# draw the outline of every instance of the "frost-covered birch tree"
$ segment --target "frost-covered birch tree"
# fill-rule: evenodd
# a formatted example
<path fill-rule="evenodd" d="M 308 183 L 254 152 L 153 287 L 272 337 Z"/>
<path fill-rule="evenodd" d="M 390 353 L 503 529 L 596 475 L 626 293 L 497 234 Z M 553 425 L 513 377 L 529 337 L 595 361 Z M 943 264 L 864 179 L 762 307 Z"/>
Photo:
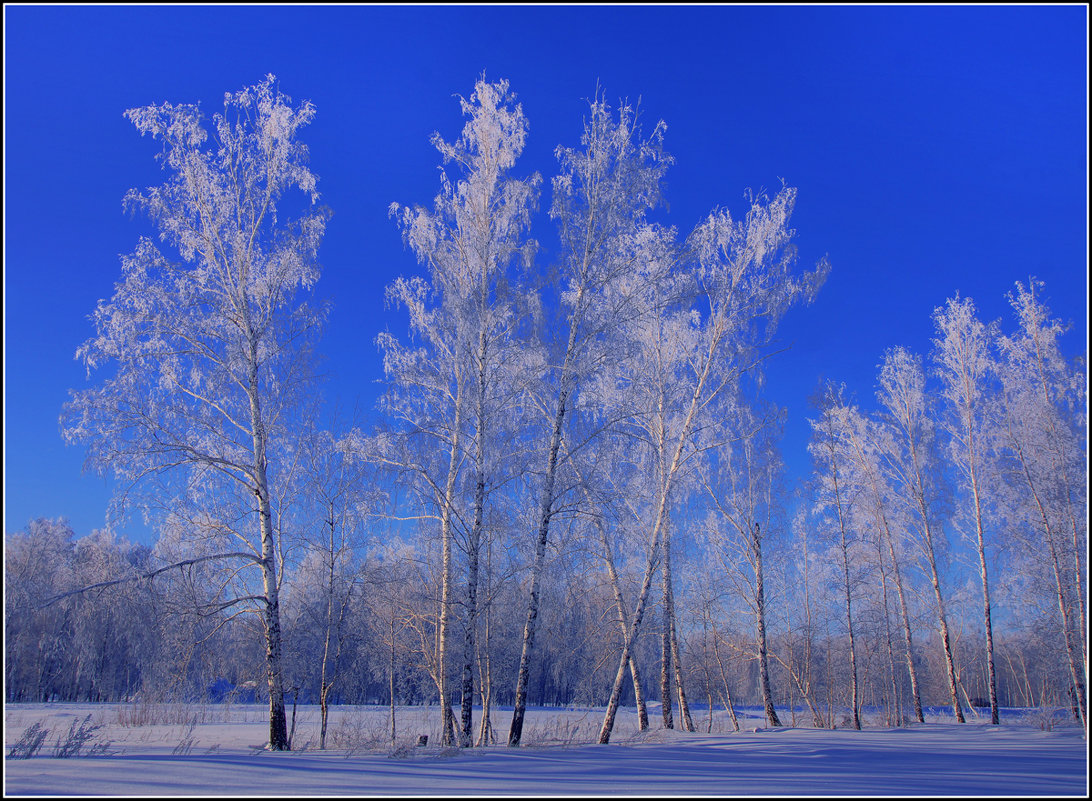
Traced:
<path fill-rule="evenodd" d="M 973 300 L 955 297 L 933 312 L 937 335 L 934 341 L 934 365 L 941 381 L 944 404 L 943 424 L 949 436 L 949 454 L 960 484 L 966 492 L 969 505 L 963 517 L 969 519 L 974 532 L 982 594 L 988 689 L 992 724 L 999 724 L 992 613 L 986 545 L 986 519 L 997 503 L 989 503 L 988 490 L 990 485 L 999 426 L 990 418 L 996 416 L 993 387 L 995 370 L 990 346 L 997 336 L 995 325 L 986 325 L 978 320 Z"/>
<path fill-rule="evenodd" d="M 411 335 L 422 340 L 422 347 L 403 346 L 387 333 L 379 338 L 388 377 L 397 388 L 385 399 L 388 411 L 408 424 L 410 436 L 425 434 L 425 447 L 441 446 L 447 454 L 446 475 L 432 475 L 421 460 L 414 472 L 429 485 L 440 523 L 443 558 L 438 647 L 443 742 L 448 745 L 453 735 L 447 669 L 454 584 L 451 550 L 459 516 L 466 530 L 468 565 L 459 744 L 469 745 L 472 737 L 473 676 L 480 549 L 487 491 L 490 429 L 499 425 L 500 406 L 514 395 L 508 387 L 521 359 L 514 338 L 519 315 L 508 285 L 513 261 L 530 259 L 535 244 L 524 236 L 538 193 L 538 175 L 522 181 L 508 176 L 524 146 L 528 124 L 506 81 L 487 83 L 483 77 L 460 106 L 468 119 L 458 140 L 449 144 L 436 133 L 432 140 L 446 164 L 462 175 L 453 177 L 442 171 L 441 188 L 432 208 L 392 206 L 409 246 L 429 271 L 429 279 L 399 279 L 388 288 L 388 297 L 410 311 Z M 469 461 L 474 494 L 467 510 L 460 502 L 458 478 L 463 463 Z"/>
<path fill-rule="evenodd" d="M 316 111 L 309 101 L 294 107 L 271 75 L 255 85 L 225 96 L 223 113 L 214 115 L 210 138 L 197 105 L 163 103 L 128 110 L 125 117 L 162 147 L 157 157 L 168 176 L 164 185 L 127 193 L 126 207 L 145 212 L 159 230 L 159 243 L 144 236 L 134 252 L 122 258 L 122 275 L 110 300 L 100 302 L 93 316 L 95 332 L 76 352 L 89 371 L 104 368 L 106 374 L 95 387 L 73 392 L 62 419 L 66 441 L 87 446 L 87 467 L 116 476 L 122 487 L 135 488 L 160 476 L 177 499 L 190 499 L 189 529 L 201 532 L 209 558 L 236 560 L 257 574 L 256 584 L 229 604 L 253 602 L 265 632 L 271 749 L 287 750 L 279 596 L 283 533 L 278 523 L 276 484 L 284 480 L 295 408 L 312 381 L 309 356 L 323 317 L 303 300 L 319 276 L 317 253 L 327 214 L 317 207 L 316 177 L 307 166 L 307 148 L 297 140 L 300 129 L 312 120 Z"/>
<path fill-rule="evenodd" d="M 1080 364 L 1070 365 L 1061 354 L 1058 341 L 1065 328 L 1041 301 L 1042 283 L 1031 279 L 1026 287 L 1019 283 L 1009 299 L 1019 323 L 1016 332 L 999 340 L 1004 426 L 1004 446 L 1011 486 L 1018 490 L 1024 518 L 1034 534 L 1031 539 L 1032 550 L 1040 554 L 1052 582 L 1074 699 L 1083 725 L 1087 731 L 1087 458 L 1086 376 Z"/>
<path fill-rule="evenodd" d="M 844 387 L 828 384 L 819 400 L 819 418 L 811 421 L 812 439 L 808 447 L 814 461 L 817 481 L 816 505 L 820 511 L 832 513 L 837 531 L 835 543 L 840 563 L 841 593 L 845 611 L 850 657 L 852 721 L 855 729 L 861 730 L 859 675 L 851 574 L 851 553 L 854 543 L 851 519 L 855 503 L 854 495 L 846 478 L 845 456 L 839 446 L 839 435 L 843 427 L 847 409 L 844 402 Z"/>

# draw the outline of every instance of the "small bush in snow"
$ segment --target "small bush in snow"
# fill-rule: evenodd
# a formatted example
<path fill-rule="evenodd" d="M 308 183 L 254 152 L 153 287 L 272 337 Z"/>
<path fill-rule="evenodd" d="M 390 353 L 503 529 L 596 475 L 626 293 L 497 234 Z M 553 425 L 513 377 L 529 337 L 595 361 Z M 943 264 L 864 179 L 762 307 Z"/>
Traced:
<path fill-rule="evenodd" d="M 172 750 L 172 754 L 177 755 L 188 755 L 192 750 L 196 742 L 196 738 L 192 735 L 197 724 L 197 717 L 193 716 L 188 724 L 184 733 L 179 742 Z"/>
<path fill-rule="evenodd" d="M 7 758 L 18 759 L 27 759 L 35 755 L 42 747 L 49 734 L 49 730 L 44 728 L 40 720 L 24 730 L 21 738 L 10 746 Z"/>
<path fill-rule="evenodd" d="M 103 728 L 102 724 L 91 724 L 91 714 L 87 714 L 81 721 L 74 718 L 66 735 L 58 737 L 55 743 L 52 756 L 56 758 L 66 758 L 84 756 L 89 757 L 107 755 L 111 742 L 92 743 L 97 731 Z"/>

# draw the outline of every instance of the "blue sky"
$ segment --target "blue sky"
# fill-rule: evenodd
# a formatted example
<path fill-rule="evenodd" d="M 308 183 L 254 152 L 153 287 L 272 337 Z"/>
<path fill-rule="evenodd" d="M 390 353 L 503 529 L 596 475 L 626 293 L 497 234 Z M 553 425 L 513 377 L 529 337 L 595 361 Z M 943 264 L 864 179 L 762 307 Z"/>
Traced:
<path fill-rule="evenodd" d="M 383 309 L 382 290 L 392 278 L 419 270 L 386 212 L 391 201 L 428 204 L 438 189 L 438 155 L 427 141 L 434 130 L 453 140 L 462 126 L 456 94 L 469 95 L 478 76 L 509 80 L 531 122 L 528 143 L 515 174 L 555 174 L 554 147 L 577 144 L 586 103 L 599 83 L 609 99 L 640 99 L 646 125 L 667 121 L 666 147 L 677 160 L 667 177 L 668 220 L 684 233 L 717 204 L 742 212 L 745 188 L 777 187 L 781 177 L 800 189 L 794 219 L 802 264 L 829 254 L 833 272 L 815 305 L 789 313 L 780 334 L 792 348 L 769 365 L 768 395 L 790 411 L 784 451 L 794 475 L 806 470 L 807 398 L 822 376 L 844 381 L 870 406 L 878 361 L 889 345 L 927 351 L 933 309 L 957 291 L 974 299 L 985 318 L 1007 317 L 1006 292 L 1030 275 L 1043 279 L 1053 313 L 1074 323 L 1067 352 L 1084 352 L 1087 339 L 1088 176 L 1087 15 L 1086 6 L 778 6 L 426 7 L 312 6 L 5 6 L 4 399 L 5 531 L 20 529 L 33 517 L 67 516 L 79 535 L 104 525 L 110 487 L 100 478 L 81 472 L 83 453 L 61 441 L 57 419 L 69 389 L 87 385 L 74 349 L 92 333 L 88 316 L 119 276 L 118 254 L 129 252 L 150 224 L 121 212 L 124 191 L 162 182 L 153 144 L 121 116 L 127 108 L 159 102 L 200 102 L 207 115 L 222 109 L 222 96 L 275 73 L 285 94 L 316 103 L 318 118 L 303 132 L 325 203 L 335 211 L 320 254 L 324 270 L 316 294 L 335 303 L 323 347 L 331 377 L 326 393 L 345 407 L 372 408 L 381 371 L 373 340 L 382 328 L 405 332 L 404 315 Z M 546 192 L 535 227 L 548 265 L 551 233 Z M 122 528 L 133 539 L 147 536 L 137 522 Z"/>

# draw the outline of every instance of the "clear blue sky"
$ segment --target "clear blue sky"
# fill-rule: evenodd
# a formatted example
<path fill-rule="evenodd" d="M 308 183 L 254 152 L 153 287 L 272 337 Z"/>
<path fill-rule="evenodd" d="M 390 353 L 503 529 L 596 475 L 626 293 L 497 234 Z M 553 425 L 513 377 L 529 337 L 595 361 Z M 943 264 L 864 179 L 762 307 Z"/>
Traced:
<path fill-rule="evenodd" d="M 109 488 L 102 479 L 81 473 L 83 452 L 63 446 L 57 419 L 69 389 L 87 385 L 74 351 L 92 332 L 88 316 L 119 277 L 118 254 L 129 252 L 150 224 L 121 212 L 124 191 L 161 182 L 152 142 L 121 117 L 126 108 L 160 102 L 199 102 L 208 115 L 222 109 L 222 95 L 276 73 L 285 94 L 315 102 L 319 116 L 303 133 L 325 202 L 335 211 L 320 256 L 325 269 L 317 293 L 335 302 L 324 345 L 332 378 L 326 393 L 345 407 L 372 407 L 381 371 L 372 340 L 383 327 L 404 334 L 405 317 L 383 309 L 382 289 L 393 277 L 419 269 L 386 212 L 391 201 L 428 204 L 438 189 L 438 155 L 427 141 L 434 130 L 453 140 L 462 126 L 455 93 L 469 94 L 478 75 L 509 80 L 531 123 L 529 142 L 515 174 L 554 174 L 556 144 L 577 145 L 585 103 L 599 82 L 609 98 L 640 99 L 647 124 L 667 121 L 667 147 L 677 160 L 666 179 L 671 221 L 684 233 L 718 203 L 741 212 L 745 188 L 776 187 L 780 176 L 800 189 L 794 219 L 803 264 L 829 253 L 833 271 L 816 304 L 789 314 L 781 338 L 793 347 L 769 366 L 768 395 L 790 410 L 785 454 L 797 475 L 806 468 L 806 399 L 822 376 L 843 380 L 868 405 L 883 348 L 901 343 L 924 353 L 931 333 L 930 311 L 958 290 L 991 319 L 1008 314 L 1004 296 L 1018 279 L 1043 278 L 1054 314 L 1075 323 L 1068 352 L 1084 352 L 1087 335 L 1088 181 L 1087 8 L 1077 5 L 1048 7 L 734 7 L 425 7 L 317 6 L 67 7 L 5 6 L 4 527 L 13 532 L 35 517 L 67 516 L 80 536 L 104 524 Z M 549 257 L 548 193 L 535 227 Z M 132 539 L 145 536 L 137 523 L 123 529 Z"/>

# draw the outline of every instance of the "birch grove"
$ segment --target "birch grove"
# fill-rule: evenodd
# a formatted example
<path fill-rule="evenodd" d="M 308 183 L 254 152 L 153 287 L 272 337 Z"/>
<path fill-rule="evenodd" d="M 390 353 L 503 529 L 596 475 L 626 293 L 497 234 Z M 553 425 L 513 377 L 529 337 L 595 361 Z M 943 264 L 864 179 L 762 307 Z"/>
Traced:
<path fill-rule="evenodd" d="M 64 439 L 85 449 L 87 467 L 116 479 L 118 508 L 143 511 L 158 535 L 154 546 L 131 544 L 108 530 L 76 533 L 64 520 L 39 519 L 5 536 L 5 690 L 8 701 L 253 698 L 269 704 L 271 750 L 295 747 L 285 699 L 320 706 L 319 748 L 339 747 L 347 735 L 329 722 L 335 704 L 380 703 L 390 708 L 384 742 L 427 733 L 441 746 L 541 743 L 528 710 L 543 703 L 599 707 L 580 737 L 607 745 L 625 706 L 633 705 L 637 729 L 713 730 L 717 701 L 740 730 L 739 707 L 755 704 L 768 727 L 917 725 L 941 703 L 955 720 L 1002 722 L 1012 706 L 1034 706 L 1087 728 L 1087 374 L 1034 278 L 1014 286 L 1009 320 L 983 321 L 970 297 L 938 298 L 930 353 L 896 345 L 883 351 L 873 387 L 821 382 L 802 454 L 784 453 L 789 414 L 766 395 L 764 377 L 781 369 L 778 323 L 814 300 L 831 269 L 826 258 L 803 259 L 823 232 L 793 230 L 797 188 L 746 191 L 739 209 L 717 206 L 683 236 L 668 212 L 666 123 L 642 127 L 640 108 L 596 90 L 547 183 L 520 163 L 534 147 L 530 118 L 506 81 L 481 78 L 459 103 L 464 125 L 453 140 L 433 133 L 441 184 L 430 205 L 391 203 L 389 210 L 408 253 L 385 289 L 388 313 L 374 339 L 384 370 L 374 419 L 342 428 L 319 390 L 314 364 L 327 308 L 311 300 L 326 219 L 300 134 L 317 112 L 282 95 L 274 77 L 229 95 L 207 128 L 196 105 L 151 104 L 125 113 L 157 145 L 165 183 L 125 196 L 157 229 L 121 260 L 121 278 L 91 316 L 94 333 L 77 351 L 91 382 L 73 393 L 61 416 Z M 432 729 L 406 732 L 401 704 L 439 705 Z M 790 465 L 811 456 L 808 476 L 790 476 Z"/>

